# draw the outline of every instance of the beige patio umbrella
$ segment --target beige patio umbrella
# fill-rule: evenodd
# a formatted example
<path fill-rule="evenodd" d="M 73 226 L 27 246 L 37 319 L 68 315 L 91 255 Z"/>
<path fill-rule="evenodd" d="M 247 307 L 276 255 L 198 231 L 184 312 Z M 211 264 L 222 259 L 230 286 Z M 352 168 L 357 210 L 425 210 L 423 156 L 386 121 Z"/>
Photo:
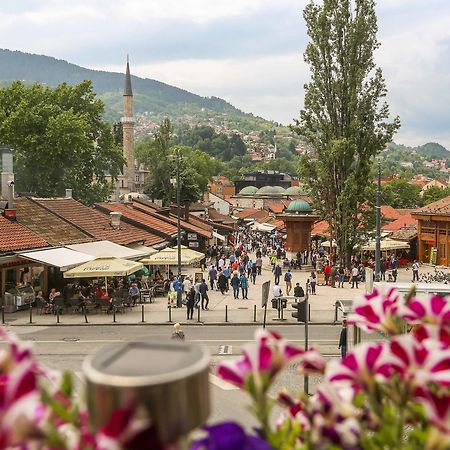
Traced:
<path fill-rule="evenodd" d="M 139 270 L 143 267 L 142 263 L 109 256 L 102 256 L 90 261 L 89 261 L 67 271 L 63 273 L 64 278 L 87 278 L 102 277 L 127 276 Z"/>
<path fill-rule="evenodd" d="M 141 260 L 140 260 L 143 264 L 150 265 L 164 265 L 169 266 L 178 264 L 178 251 L 177 247 L 169 247 L 159 251 L 159 252 Z M 184 246 L 181 246 L 181 265 L 189 265 L 197 262 L 204 258 L 204 254 L 188 248 Z"/>

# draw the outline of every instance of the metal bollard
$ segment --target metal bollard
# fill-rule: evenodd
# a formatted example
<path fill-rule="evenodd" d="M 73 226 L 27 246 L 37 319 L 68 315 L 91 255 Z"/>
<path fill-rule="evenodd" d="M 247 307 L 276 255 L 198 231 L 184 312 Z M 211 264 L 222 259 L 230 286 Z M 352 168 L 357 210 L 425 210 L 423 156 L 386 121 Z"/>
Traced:
<path fill-rule="evenodd" d="M 253 322 L 257 322 L 257 307 L 258 306 L 254 305 L 254 311 L 253 318 Z"/>
<path fill-rule="evenodd" d="M 117 307 L 113 306 L 113 323 L 116 323 L 116 308 Z"/>
<path fill-rule="evenodd" d="M 168 305 L 168 310 L 169 318 L 168 322 L 171 323 L 172 323 L 172 316 L 171 305 Z"/>
<path fill-rule="evenodd" d="M 141 322 L 143 323 L 145 322 L 144 313 L 144 304 L 142 304 L 141 307 Z"/>
<path fill-rule="evenodd" d="M 202 321 L 200 319 L 200 304 L 197 311 L 197 322 L 198 322 Z"/>
<path fill-rule="evenodd" d="M 29 321 L 30 324 L 34 323 L 33 322 L 33 315 L 32 313 L 33 309 L 31 303 L 30 305 Z"/>
<path fill-rule="evenodd" d="M 56 307 L 57 322 L 59 325 L 60 321 L 59 312 L 59 307 Z"/>
<path fill-rule="evenodd" d="M 4 307 L 2 304 L 1 310 L 2 320 L 2 324 L 5 324 L 5 314 Z"/>
<path fill-rule="evenodd" d="M 86 309 L 83 305 L 83 309 L 82 307 L 83 311 L 85 320 L 85 323 L 89 323 L 88 320 L 86 310 Z"/>
<path fill-rule="evenodd" d="M 228 322 L 228 305 L 225 305 L 225 322 Z"/>

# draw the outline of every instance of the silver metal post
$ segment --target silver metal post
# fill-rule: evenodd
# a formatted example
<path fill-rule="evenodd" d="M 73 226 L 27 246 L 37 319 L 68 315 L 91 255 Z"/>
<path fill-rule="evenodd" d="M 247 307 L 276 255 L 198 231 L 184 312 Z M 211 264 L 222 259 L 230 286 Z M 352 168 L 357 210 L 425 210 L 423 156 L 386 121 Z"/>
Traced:
<path fill-rule="evenodd" d="M 177 170 L 176 175 L 177 197 L 177 247 L 178 261 L 177 259 L 178 265 L 178 279 L 181 284 L 181 230 L 180 217 L 181 213 L 180 200 L 180 152 L 178 148 L 176 151 L 176 164 Z M 177 293 L 177 303 L 178 301 L 178 291 Z"/>
<path fill-rule="evenodd" d="M 305 300 L 305 350 L 309 350 L 309 295 L 308 290 L 306 287 Z M 304 391 L 307 395 L 309 392 L 309 379 L 308 375 L 304 375 Z"/>
<path fill-rule="evenodd" d="M 381 204 L 381 164 L 379 161 L 378 166 L 377 194 L 376 199 L 376 239 L 375 262 L 375 281 L 380 281 L 381 263 Z"/>

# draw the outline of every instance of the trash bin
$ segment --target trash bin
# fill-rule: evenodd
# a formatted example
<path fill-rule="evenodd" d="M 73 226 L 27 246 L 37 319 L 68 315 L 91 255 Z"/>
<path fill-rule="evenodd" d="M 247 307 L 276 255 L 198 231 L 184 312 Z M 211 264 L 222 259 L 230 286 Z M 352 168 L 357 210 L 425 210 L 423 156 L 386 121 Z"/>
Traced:
<path fill-rule="evenodd" d="M 293 309 L 294 307 L 298 311 L 292 312 L 292 317 L 296 318 L 298 322 L 305 322 L 306 320 L 306 301 L 303 301 L 292 304 Z"/>

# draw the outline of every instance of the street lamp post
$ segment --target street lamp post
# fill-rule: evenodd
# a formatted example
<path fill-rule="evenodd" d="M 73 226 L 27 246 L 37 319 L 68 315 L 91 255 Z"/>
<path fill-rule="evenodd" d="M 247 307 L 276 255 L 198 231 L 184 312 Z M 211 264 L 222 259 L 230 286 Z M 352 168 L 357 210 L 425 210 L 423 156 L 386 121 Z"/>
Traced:
<path fill-rule="evenodd" d="M 375 281 L 380 282 L 381 262 L 381 204 L 381 164 L 382 163 L 378 162 L 378 173 L 377 184 L 376 207 L 376 235 L 375 258 Z"/>
<path fill-rule="evenodd" d="M 178 148 L 176 151 L 176 172 L 177 204 L 177 253 L 178 275 L 178 279 L 181 284 L 181 232 L 180 217 L 181 213 L 180 200 L 180 160 L 181 156 Z"/>

